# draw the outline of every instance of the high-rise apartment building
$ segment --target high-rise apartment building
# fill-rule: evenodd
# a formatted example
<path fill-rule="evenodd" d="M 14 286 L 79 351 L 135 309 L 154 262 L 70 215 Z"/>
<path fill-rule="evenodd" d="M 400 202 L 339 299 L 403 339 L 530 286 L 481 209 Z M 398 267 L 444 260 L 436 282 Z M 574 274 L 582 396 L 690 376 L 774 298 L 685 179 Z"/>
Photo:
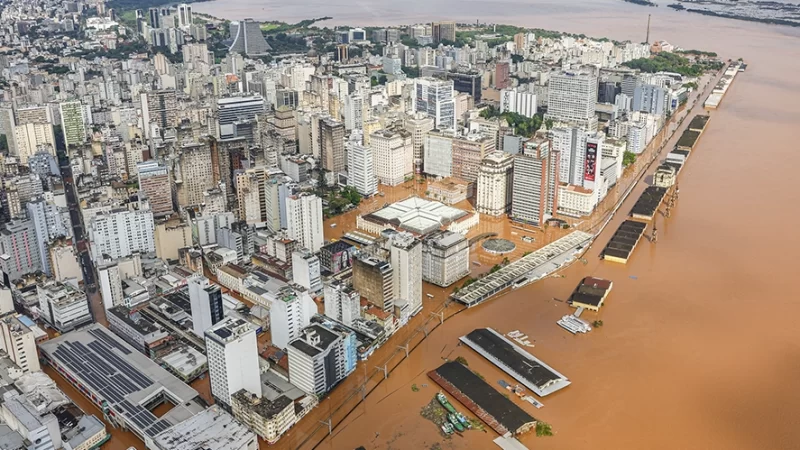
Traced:
<path fill-rule="evenodd" d="M 52 125 L 48 123 L 44 124 L 32 123 L 28 123 L 23 125 L 17 125 L 14 129 L 14 141 L 16 146 L 14 155 L 18 157 L 20 164 L 27 164 L 29 158 L 41 150 L 54 155 L 56 151 L 55 146 L 55 139 Z"/>
<path fill-rule="evenodd" d="M 122 278 L 118 263 L 115 261 L 97 265 L 97 279 L 105 310 L 124 304 L 124 294 L 122 288 Z"/>
<path fill-rule="evenodd" d="M 369 108 L 367 99 L 364 98 L 364 93 L 357 91 L 347 95 L 344 99 L 344 121 L 346 130 L 363 130 L 364 122 L 369 119 Z"/>
<path fill-rule="evenodd" d="M 249 95 L 247 96 L 239 96 L 220 98 L 217 101 L 217 109 L 220 138 L 227 139 L 235 137 L 234 124 L 238 121 L 250 121 L 266 111 L 266 103 L 263 97 L 259 95 Z"/>
<path fill-rule="evenodd" d="M 664 115 L 671 110 L 670 93 L 666 88 L 650 84 L 637 85 L 634 91 L 632 106 L 632 110 L 657 115 Z"/>
<path fill-rule="evenodd" d="M 396 234 L 391 238 L 390 257 L 393 273 L 393 295 L 395 305 L 402 309 L 406 308 L 409 315 L 416 315 L 422 308 L 422 258 L 422 242 L 411 234 L 406 232 L 401 232 Z"/>
<path fill-rule="evenodd" d="M 28 219 L 33 222 L 36 238 L 36 246 L 42 266 L 42 271 L 48 275 L 52 275 L 49 258 L 48 244 L 55 239 L 72 236 L 72 226 L 68 209 L 46 202 L 43 197 L 37 197 L 26 204 Z"/>
<path fill-rule="evenodd" d="M 211 283 L 208 279 L 202 276 L 193 276 L 188 281 L 188 291 L 191 304 L 192 321 L 194 333 L 199 336 L 203 336 L 206 330 L 223 320 L 224 314 L 222 302 L 222 293 L 219 286 Z"/>
<path fill-rule="evenodd" d="M 548 87 L 547 113 L 545 117 L 556 122 L 573 124 L 589 131 L 594 131 L 597 127 L 597 119 L 594 114 L 597 100 L 598 79 L 595 71 L 586 71 L 578 72 L 567 71 L 551 75 Z"/>
<path fill-rule="evenodd" d="M 558 166 L 556 152 L 551 152 L 549 141 L 539 138 L 534 138 L 525 142 L 522 154 L 515 155 L 513 171 L 513 185 L 511 216 L 513 220 L 529 223 L 539 226 L 557 210 Z"/>
<path fill-rule="evenodd" d="M 84 107 L 80 101 L 73 101 L 60 103 L 59 107 L 61 119 L 62 129 L 66 146 L 75 145 L 82 145 L 86 140 L 87 136 L 86 127 L 87 121 Z"/>
<path fill-rule="evenodd" d="M 470 133 L 469 135 L 455 137 L 452 142 L 452 176 L 456 177 L 469 182 L 476 182 L 480 168 L 481 163 L 484 157 L 495 149 L 495 138 L 485 137 L 476 133 Z"/>
<path fill-rule="evenodd" d="M 87 227 L 93 259 L 98 262 L 106 255 L 112 259 L 125 257 L 137 252 L 146 253 L 155 251 L 154 223 L 152 211 L 146 206 L 139 209 L 119 208 L 98 214 L 91 218 Z"/>
<path fill-rule="evenodd" d="M 533 117 L 537 112 L 537 97 L 535 93 L 522 91 L 517 88 L 511 89 L 504 89 L 501 91 L 500 98 L 501 103 L 500 108 L 501 112 L 510 112 L 520 114 L 527 117 Z"/>
<path fill-rule="evenodd" d="M 27 220 L 13 220 L 0 226 L 0 268 L 10 281 L 18 278 L 22 275 L 35 272 L 42 269 L 42 265 L 34 222 Z"/>
<path fill-rule="evenodd" d="M 174 212 L 172 201 L 172 192 L 168 168 L 153 160 L 137 163 L 138 180 L 140 188 L 147 196 L 153 216 L 157 218 L 169 215 Z"/>
<path fill-rule="evenodd" d="M 230 21 L 230 36 L 233 41 L 228 52 L 234 52 L 250 56 L 266 55 L 271 48 L 266 41 L 260 28 L 261 24 L 250 19 L 245 19 L 242 21 Z"/>
<path fill-rule="evenodd" d="M 507 89 L 511 85 L 510 70 L 511 62 L 506 60 L 507 61 L 498 61 L 495 66 L 495 88 L 499 90 Z"/>
<path fill-rule="evenodd" d="M 207 138 L 200 142 L 187 142 L 180 147 L 177 168 L 173 173 L 176 187 L 178 205 L 183 207 L 202 204 L 205 198 L 206 191 L 215 187 L 213 173 L 211 143 Z"/>
<path fill-rule="evenodd" d="M 442 131 L 434 130 L 427 133 L 425 138 L 424 153 L 424 173 L 434 176 L 441 177 L 451 177 L 453 168 L 453 142 L 456 138 L 455 132 L 451 130 Z"/>
<path fill-rule="evenodd" d="M 191 5 L 185 3 L 178 5 L 178 24 L 180 28 L 185 29 L 190 28 L 193 24 L 193 18 L 192 9 Z"/>
<path fill-rule="evenodd" d="M 452 80 L 443 80 L 427 77 L 414 79 L 414 92 L 412 98 L 412 111 L 424 113 L 433 118 L 435 127 L 440 130 L 447 129 L 455 129 L 456 121 L 454 86 Z"/>
<path fill-rule="evenodd" d="M 178 112 L 177 94 L 174 89 L 166 89 L 148 92 L 144 92 L 140 95 L 142 111 L 142 118 L 145 129 L 145 134 L 148 138 L 152 137 L 150 131 L 150 124 L 154 124 L 161 129 L 174 128 L 178 126 Z"/>
<path fill-rule="evenodd" d="M 288 197 L 286 201 L 287 209 L 287 231 L 290 238 L 295 240 L 302 246 L 309 249 L 313 252 L 317 252 L 322 246 L 324 242 L 323 231 L 323 226 L 322 203 L 321 199 L 315 195 L 307 193 L 302 193 Z"/>
<path fill-rule="evenodd" d="M 242 389 L 256 396 L 261 396 L 261 387 L 257 340 L 255 331 L 250 323 L 237 318 L 230 317 L 221 321 L 204 332 L 211 389 L 211 393 L 215 400 L 230 408 L 231 402 L 231 396 Z"/>
<path fill-rule="evenodd" d="M 321 395 L 329 391 L 339 382 L 349 375 L 355 368 L 357 358 L 355 332 L 335 331 L 316 323 L 303 329 L 299 337 L 290 342 L 287 349 L 289 369 L 289 381 L 303 391 L 312 395 Z"/>
<path fill-rule="evenodd" d="M 422 251 L 422 274 L 423 280 L 442 287 L 447 287 L 469 274 L 469 242 L 464 235 L 450 231 L 438 231 L 424 237 Z"/>
<path fill-rule="evenodd" d="M 500 216 L 509 212 L 511 208 L 513 187 L 513 155 L 504 152 L 496 151 L 487 155 L 481 163 L 477 183 L 476 209 L 479 213 L 494 216 Z"/>
<path fill-rule="evenodd" d="M 370 134 L 370 146 L 373 152 L 375 171 L 375 175 L 381 184 L 395 186 L 404 182 L 405 177 L 413 174 L 413 145 L 411 133 L 403 129 L 383 129 Z"/>
<path fill-rule="evenodd" d="M 348 165 L 348 175 L 347 180 L 348 186 L 354 187 L 359 194 L 366 197 L 371 196 L 377 192 L 378 186 L 378 180 L 375 174 L 375 165 L 374 152 L 371 146 L 365 146 L 361 144 L 361 135 L 357 133 L 353 133 L 356 137 L 349 140 L 346 145 Z"/>
<path fill-rule="evenodd" d="M 455 22 L 433 22 L 431 26 L 433 42 L 436 44 L 440 43 L 444 41 L 451 43 L 455 43 L 456 37 L 456 26 Z"/>
<path fill-rule="evenodd" d="M 434 129 L 434 119 L 423 113 L 414 113 L 405 119 L 404 123 L 405 129 L 411 133 L 415 173 L 421 173 L 423 168 L 424 160 L 424 153 L 425 141 L 427 133 Z"/>
<path fill-rule="evenodd" d="M 328 117 L 324 117 L 319 120 L 319 145 L 321 161 L 321 165 L 324 170 L 335 173 L 341 173 L 345 171 L 345 163 L 346 165 L 344 142 L 345 128 L 344 124 Z"/>
<path fill-rule="evenodd" d="M 360 293 L 348 284 L 334 279 L 333 281 L 324 285 L 324 301 L 325 315 L 348 326 L 352 326 L 354 320 L 361 317 Z"/>
<path fill-rule="evenodd" d="M 274 292 L 270 292 L 266 294 L 270 301 L 270 326 L 273 344 L 279 348 L 284 349 L 288 346 L 289 342 L 300 336 L 301 330 L 309 324 L 312 318 L 317 312 L 317 306 L 307 291 L 299 291 L 285 285 Z"/>
<path fill-rule="evenodd" d="M 24 373 L 36 372 L 41 370 L 36 345 L 36 338 L 32 330 L 24 323 L 20 319 L 18 315 L 14 314 L 11 314 L 0 317 L 0 350 L 5 351 L 9 358 L 16 363 Z"/>

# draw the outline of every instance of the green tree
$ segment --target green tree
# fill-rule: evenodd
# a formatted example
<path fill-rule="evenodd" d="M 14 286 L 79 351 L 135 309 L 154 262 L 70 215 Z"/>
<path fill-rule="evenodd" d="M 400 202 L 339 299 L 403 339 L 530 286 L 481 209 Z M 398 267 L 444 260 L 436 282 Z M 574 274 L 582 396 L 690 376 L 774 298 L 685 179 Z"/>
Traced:
<path fill-rule="evenodd" d="M 623 157 L 623 167 L 626 167 L 630 165 L 635 163 L 637 158 L 636 154 L 633 153 L 628 151 L 625 151 Z"/>
<path fill-rule="evenodd" d="M 7 135 L 3 134 L 0 134 L 0 152 L 4 152 L 8 151 L 8 144 Z"/>

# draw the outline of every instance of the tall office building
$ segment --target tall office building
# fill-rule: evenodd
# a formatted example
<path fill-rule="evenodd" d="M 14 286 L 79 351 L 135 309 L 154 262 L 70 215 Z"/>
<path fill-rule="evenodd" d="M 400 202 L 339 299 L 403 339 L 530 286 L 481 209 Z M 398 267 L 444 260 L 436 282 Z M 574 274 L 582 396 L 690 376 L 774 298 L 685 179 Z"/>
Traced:
<path fill-rule="evenodd" d="M 16 154 L 16 145 L 14 139 L 14 132 L 16 125 L 15 113 L 13 108 L 10 103 L 2 103 L 0 106 L 0 134 L 6 135 L 9 154 Z"/>
<path fill-rule="evenodd" d="M 43 197 L 37 197 L 26 204 L 28 219 L 33 222 L 36 238 L 35 243 L 39 256 L 43 272 L 48 275 L 52 275 L 50 264 L 48 244 L 55 239 L 65 237 L 70 237 L 72 234 L 72 226 L 68 209 L 52 204 L 46 202 Z"/>
<path fill-rule="evenodd" d="M 411 133 L 415 173 L 421 173 L 423 168 L 424 160 L 424 149 L 426 136 L 428 132 L 434 129 L 434 119 L 423 113 L 414 113 L 405 119 L 404 123 L 405 129 Z"/>
<path fill-rule="evenodd" d="M 383 129 L 370 134 L 370 146 L 373 151 L 375 174 L 381 184 L 395 186 L 404 182 L 405 177 L 413 174 L 413 143 L 411 133 L 403 129 Z"/>
<path fill-rule="evenodd" d="M 309 249 L 313 252 L 317 252 L 322 246 L 324 242 L 323 231 L 323 226 L 322 203 L 321 199 L 315 195 L 307 193 L 301 193 L 287 198 L 287 231 L 290 238 L 295 240 L 302 246 Z"/>
<path fill-rule="evenodd" d="M 344 124 L 328 117 L 319 119 L 319 145 L 321 161 L 321 165 L 324 170 L 335 173 L 344 173 L 346 161 L 345 156 L 344 141 L 345 129 Z"/>
<path fill-rule="evenodd" d="M 369 105 L 362 92 L 357 91 L 347 95 L 344 99 L 344 121 L 346 130 L 363 130 L 364 122 L 370 118 Z"/>
<path fill-rule="evenodd" d="M 97 265 L 97 279 L 105 310 L 124 304 L 124 294 L 122 288 L 122 277 L 118 263 L 115 261 Z"/>
<path fill-rule="evenodd" d="M 438 44 L 444 41 L 454 43 L 456 39 L 456 26 L 455 22 L 434 22 L 431 24 L 432 36 L 434 44 Z"/>
<path fill-rule="evenodd" d="M 422 250 L 422 274 L 423 280 L 442 287 L 446 287 L 469 275 L 469 260 L 470 244 L 464 235 L 450 231 L 437 231 L 425 237 Z"/>
<path fill-rule="evenodd" d="M 532 138 L 524 144 L 523 154 L 515 155 L 513 171 L 513 186 L 511 216 L 513 220 L 529 223 L 539 226 L 557 210 L 558 164 L 553 161 L 558 153 L 550 151 L 549 141 L 539 138 Z"/>
<path fill-rule="evenodd" d="M 180 28 L 185 29 L 191 27 L 193 24 L 193 18 L 192 9 L 191 5 L 185 3 L 178 5 L 178 23 Z"/>
<path fill-rule="evenodd" d="M 365 298 L 373 305 L 384 312 L 393 313 L 395 304 L 394 300 L 393 273 L 393 267 L 386 261 L 374 257 L 364 253 L 359 253 L 353 260 L 353 287 Z"/>
<path fill-rule="evenodd" d="M 632 110 L 657 115 L 666 115 L 670 110 L 670 94 L 668 89 L 659 86 L 648 84 L 643 85 L 637 85 L 634 91 L 632 106 Z"/>
<path fill-rule="evenodd" d="M 224 315 L 222 301 L 222 293 L 219 286 L 211 283 L 208 279 L 202 276 L 194 276 L 188 279 L 188 289 L 191 305 L 192 321 L 194 333 L 199 336 L 203 336 L 206 330 L 223 320 Z"/>
<path fill-rule="evenodd" d="M 352 326 L 354 320 L 361 317 L 360 309 L 361 307 L 360 302 L 361 294 L 350 285 L 341 281 L 335 280 L 324 285 L 324 301 L 325 315 L 348 326 Z"/>
<path fill-rule="evenodd" d="M 120 208 L 99 214 L 91 218 L 88 225 L 88 235 L 91 245 L 91 251 L 94 261 L 100 261 L 106 255 L 112 259 L 127 257 L 135 252 L 146 253 L 155 251 L 154 226 L 153 214 L 149 207 L 143 207 L 139 209 Z"/>
<path fill-rule="evenodd" d="M 527 117 L 534 117 L 537 111 L 537 97 L 534 93 L 522 91 L 515 88 L 511 89 L 502 89 L 500 96 L 501 104 L 500 108 L 501 112 L 510 112 L 520 114 Z"/>
<path fill-rule="evenodd" d="M 455 133 L 451 130 L 442 131 L 434 130 L 427 133 L 425 138 L 424 153 L 424 173 L 434 176 L 441 177 L 449 177 L 452 175 L 453 155 L 453 142 L 456 138 Z"/>
<path fill-rule="evenodd" d="M 247 96 L 240 96 L 220 98 L 217 101 L 217 110 L 220 135 L 221 139 L 227 139 L 235 137 L 235 123 L 237 122 L 254 120 L 259 115 L 263 114 L 266 110 L 266 103 L 263 97 L 259 95 L 251 95 Z"/>
<path fill-rule="evenodd" d="M 148 15 L 150 28 L 155 29 L 161 29 L 161 19 L 160 8 L 156 7 L 148 8 Z"/>
<path fill-rule="evenodd" d="M 578 186 L 583 186 L 583 180 L 585 161 L 586 138 L 590 134 L 581 128 L 571 127 L 564 128 L 558 127 L 550 130 L 550 133 L 553 149 L 559 151 L 560 155 L 559 174 L 559 181 L 565 183 Z"/>
<path fill-rule="evenodd" d="M 178 111 L 177 95 L 175 89 L 166 89 L 141 93 L 140 96 L 142 111 L 142 117 L 145 129 L 145 135 L 149 138 L 151 137 L 150 128 L 150 124 L 156 124 L 160 129 L 175 128 L 178 124 Z"/>
<path fill-rule="evenodd" d="M 215 400 L 230 408 L 231 402 L 231 396 L 242 389 L 256 396 L 261 396 L 261 386 L 257 339 L 255 331 L 250 323 L 237 318 L 228 317 L 205 331 L 206 354 L 208 358 L 208 363 L 211 393 Z"/>
<path fill-rule="evenodd" d="M 300 286 L 306 289 L 313 295 L 317 294 L 322 290 L 321 271 L 319 258 L 309 250 L 305 248 L 299 248 L 292 253 L 292 265 L 293 281 Z"/>
<path fill-rule="evenodd" d="M 481 164 L 477 182 L 476 209 L 479 213 L 494 216 L 500 216 L 509 212 L 512 204 L 513 178 L 513 155 L 504 152 L 496 151 L 486 155 Z"/>
<path fill-rule="evenodd" d="M 548 87 L 547 118 L 551 119 L 556 122 L 571 123 L 593 132 L 597 127 L 597 119 L 595 115 L 595 108 L 597 100 L 598 79 L 596 73 L 592 71 L 575 72 L 567 71 L 551 75 Z"/>
<path fill-rule="evenodd" d="M 10 314 L 0 317 L 0 350 L 5 351 L 9 358 L 25 373 L 36 372 L 41 370 L 36 345 L 36 338 L 32 330 L 24 323 L 20 319 L 16 314 Z M 10 290 L 8 294 L 10 297 Z"/>
<path fill-rule="evenodd" d="M 55 145 L 55 139 L 52 125 L 48 123 L 44 124 L 32 123 L 17 125 L 14 129 L 15 152 L 10 154 L 17 156 L 20 164 L 27 164 L 29 158 L 41 150 L 45 151 L 53 155 L 56 153 Z"/>
<path fill-rule="evenodd" d="M 173 173 L 177 194 L 177 201 L 179 206 L 199 205 L 203 203 L 206 191 L 215 187 L 213 171 L 211 141 L 205 138 L 202 142 L 185 143 L 180 147 L 177 168 Z"/>
<path fill-rule="evenodd" d="M 161 217 L 172 214 L 174 211 L 172 201 L 172 192 L 169 173 L 167 168 L 154 160 L 149 160 L 137 164 L 138 177 L 140 189 L 146 194 L 154 217 Z"/>
<path fill-rule="evenodd" d="M 361 134 L 353 133 L 356 137 L 349 140 L 346 145 L 347 150 L 348 170 L 347 185 L 355 188 L 358 193 L 366 197 L 371 196 L 377 192 L 378 186 L 378 180 L 375 174 L 374 159 L 374 152 L 372 148 L 361 144 Z"/>
<path fill-rule="evenodd" d="M 14 280 L 25 274 L 29 274 L 42 269 L 42 265 L 37 245 L 38 241 L 33 220 L 12 220 L 0 226 L 0 267 L 8 281 Z"/>
<path fill-rule="evenodd" d="M 87 122 L 84 107 L 80 101 L 73 101 L 69 102 L 64 102 L 59 105 L 62 127 L 62 131 L 64 135 L 65 145 L 80 145 L 84 143 L 87 137 L 86 126 Z"/>
<path fill-rule="evenodd" d="M 447 129 L 455 129 L 456 122 L 456 118 L 453 81 L 426 77 L 414 79 L 414 93 L 412 96 L 412 111 L 424 113 L 433 118 L 435 127 L 440 130 Z"/>
<path fill-rule="evenodd" d="M 301 330 L 310 323 L 311 319 L 317 312 L 317 307 L 310 295 L 305 291 L 297 291 L 288 286 L 283 286 L 276 292 L 267 293 L 270 300 L 270 326 L 273 345 L 284 350 L 292 340 L 300 336 Z"/>
<path fill-rule="evenodd" d="M 411 234 L 406 232 L 402 232 L 394 235 L 391 240 L 390 257 L 393 273 L 393 295 L 395 305 L 406 310 L 409 315 L 416 315 L 422 308 L 422 242 Z"/>
<path fill-rule="evenodd" d="M 256 22 L 251 19 L 245 19 L 242 21 L 230 21 L 230 36 L 233 40 L 228 52 L 234 52 L 251 56 L 266 55 L 271 48 L 266 41 L 261 31 L 259 22 Z"/>
<path fill-rule="evenodd" d="M 469 182 L 476 182 L 478 177 L 481 163 L 485 156 L 495 150 L 495 145 L 496 139 L 493 137 L 485 137 L 477 133 L 470 133 L 469 135 L 456 137 L 452 142 L 452 176 L 456 177 Z"/>
<path fill-rule="evenodd" d="M 511 85 L 510 70 L 511 62 L 506 60 L 507 61 L 497 61 L 495 68 L 495 88 L 499 90 L 507 89 Z"/>
<path fill-rule="evenodd" d="M 321 395 L 325 393 L 351 373 L 355 368 L 356 357 L 355 333 L 351 331 L 334 331 L 320 324 L 314 324 L 303 329 L 301 335 L 290 343 L 287 348 L 289 369 L 289 381 L 304 392 L 313 395 Z"/>

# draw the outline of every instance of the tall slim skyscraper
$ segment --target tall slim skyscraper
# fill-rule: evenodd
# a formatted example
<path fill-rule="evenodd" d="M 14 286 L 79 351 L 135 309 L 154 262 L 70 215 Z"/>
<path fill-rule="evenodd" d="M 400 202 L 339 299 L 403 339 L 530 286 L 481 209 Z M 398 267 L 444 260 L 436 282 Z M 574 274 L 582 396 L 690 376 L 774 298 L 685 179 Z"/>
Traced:
<path fill-rule="evenodd" d="M 330 283 L 324 285 L 324 299 L 325 315 L 343 323 L 348 326 L 352 326 L 354 320 L 361 317 L 360 310 L 360 299 L 361 295 L 349 285 L 340 281 L 335 280 Z"/>
<path fill-rule="evenodd" d="M 251 56 L 266 55 L 270 47 L 263 35 L 260 28 L 260 23 L 256 22 L 251 19 L 245 19 L 242 21 L 230 21 L 230 35 L 233 40 L 228 52 L 235 52 Z"/>
<path fill-rule="evenodd" d="M 208 361 L 209 373 L 212 396 L 218 401 L 230 407 L 232 395 L 243 389 L 251 394 L 261 397 L 260 371 L 258 359 L 258 349 L 256 335 L 252 325 L 238 318 L 228 317 L 204 332 Z"/>
<path fill-rule="evenodd" d="M 59 105 L 61 118 L 62 129 L 66 146 L 73 145 L 80 145 L 84 143 L 87 137 L 86 128 L 86 120 L 84 107 L 80 101 L 73 101 L 69 102 L 64 102 Z"/>
<path fill-rule="evenodd" d="M 176 127 L 178 123 L 177 106 L 177 95 L 175 89 L 166 89 L 155 91 L 141 93 L 141 99 L 142 113 L 146 136 L 150 137 L 149 131 L 151 122 L 163 129 Z"/>
<path fill-rule="evenodd" d="M 188 28 L 192 25 L 193 20 L 192 9 L 191 5 L 185 3 L 178 6 L 178 19 L 179 27 L 183 29 Z"/>
<path fill-rule="evenodd" d="M 416 112 L 426 113 L 430 117 L 434 118 L 434 123 L 436 128 L 441 130 L 446 129 L 454 129 L 456 121 L 453 80 L 441 80 L 433 78 L 416 78 L 414 81 L 414 93 L 412 97 L 412 109 Z"/>
<path fill-rule="evenodd" d="M 287 198 L 287 210 L 288 234 L 290 238 L 295 240 L 302 246 L 309 249 L 313 252 L 317 252 L 322 246 L 324 242 L 323 231 L 323 226 L 322 203 L 321 199 L 315 195 L 307 193 L 301 193 Z"/>
<path fill-rule="evenodd" d="M 345 158 L 344 143 L 345 127 L 342 123 L 327 117 L 319 119 L 319 146 L 323 169 L 335 173 L 340 173 L 344 172 L 346 162 Z"/>
<path fill-rule="evenodd" d="M 364 196 L 371 196 L 377 192 L 378 182 L 375 172 L 374 163 L 374 153 L 372 148 L 361 144 L 361 134 L 353 133 L 358 138 L 352 138 L 347 143 L 348 176 L 347 179 L 348 186 L 354 187 L 358 193 Z"/>
<path fill-rule="evenodd" d="M 161 21 L 160 8 L 155 7 L 153 8 L 149 8 L 148 11 L 149 24 L 151 28 L 156 29 L 161 28 Z"/>
<path fill-rule="evenodd" d="M 548 108 L 546 117 L 556 122 L 571 123 L 593 132 L 597 126 L 597 120 L 595 116 L 595 108 L 597 100 L 598 80 L 596 73 L 591 70 L 579 72 L 567 71 L 551 75 L 548 88 Z"/>
<path fill-rule="evenodd" d="M 509 212 L 512 203 L 513 181 L 513 155 L 504 152 L 496 151 L 486 156 L 481 163 L 477 184 L 476 209 L 479 213 L 494 216 L 500 216 Z"/>
<path fill-rule="evenodd" d="M 556 152 L 551 152 L 549 141 L 537 137 L 525 142 L 523 150 L 523 154 L 515 155 L 514 163 L 513 186 L 511 214 L 512 219 L 530 224 L 540 225 L 557 210 L 557 189 L 558 183 L 556 165 L 550 158 L 555 158 Z"/>
<path fill-rule="evenodd" d="M 434 129 L 434 119 L 423 113 L 416 113 L 406 118 L 404 125 L 407 131 L 411 132 L 412 138 L 413 153 L 415 172 L 421 174 L 424 162 L 424 151 L 425 137 L 428 132 Z"/>
<path fill-rule="evenodd" d="M 202 276 L 193 276 L 188 281 L 188 288 L 191 306 L 193 330 L 196 335 L 203 336 L 206 331 L 219 322 L 223 320 L 224 313 L 222 303 L 222 293 L 219 286 L 211 283 L 208 279 Z"/>
<path fill-rule="evenodd" d="M 273 344 L 279 348 L 285 349 L 290 341 L 300 336 L 301 330 L 309 324 L 312 316 L 317 313 L 317 307 L 314 301 L 306 291 L 297 291 L 288 286 L 284 286 L 277 292 L 267 293 L 270 300 L 270 326 Z"/>
<path fill-rule="evenodd" d="M 409 233 L 401 232 L 392 237 L 390 255 L 393 272 L 393 288 L 394 304 L 402 309 L 407 308 L 408 315 L 416 315 L 422 308 L 422 242 Z"/>

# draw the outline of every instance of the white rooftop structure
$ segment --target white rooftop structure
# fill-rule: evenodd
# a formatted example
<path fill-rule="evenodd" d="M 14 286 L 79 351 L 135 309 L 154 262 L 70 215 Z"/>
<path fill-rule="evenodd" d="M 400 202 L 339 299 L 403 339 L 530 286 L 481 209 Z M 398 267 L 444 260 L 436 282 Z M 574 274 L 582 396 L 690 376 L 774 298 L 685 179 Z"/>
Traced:
<path fill-rule="evenodd" d="M 255 450 L 258 446 L 256 435 L 233 417 L 218 406 L 212 406 L 204 411 L 180 423 L 156 436 L 154 440 L 157 446 L 164 450 Z"/>
<path fill-rule="evenodd" d="M 390 224 L 397 228 L 419 234 L 426 234 L 472 214 L 466 211 L 435 201 L 428 200 L 417 197 L 411 197 L 405 200 L 391 204 L 364 217 L 367 220 L 374 222 L 381 222 Z"/>

